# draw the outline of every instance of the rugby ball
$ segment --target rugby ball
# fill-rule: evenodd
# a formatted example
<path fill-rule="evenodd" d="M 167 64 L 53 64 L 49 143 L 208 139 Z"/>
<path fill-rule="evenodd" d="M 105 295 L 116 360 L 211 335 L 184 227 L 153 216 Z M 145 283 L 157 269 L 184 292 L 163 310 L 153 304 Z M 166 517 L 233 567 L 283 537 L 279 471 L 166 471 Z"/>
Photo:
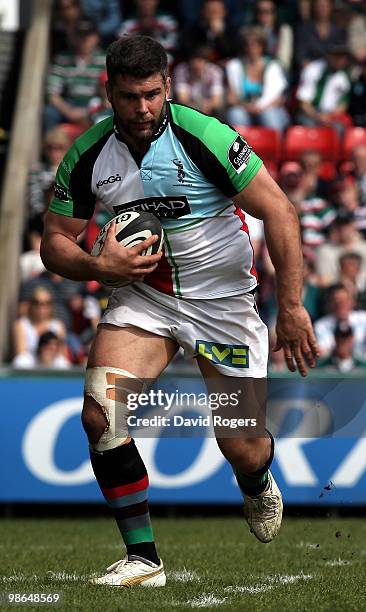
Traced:
<path fill-rule="evenodd" d="M 153 245 L 142 251 L 141 255 L 151 255 L 161 251 L 164 239 L 164 234 L 162 226 L 158 218 L 152 214 L 147 212 L 128 211 L 118 215 L 105 224 L 99 233 L 93 245 L 91 252 L 91 256 L 98 256 L 102 248 L 109 228 L 114 221 L 116 222 L 116 232 L 115 237 L 118 243 L 126 247 L 132 247 L 144 241 L 153 235 L 157 235 L 160 237 Z M 110 287 L 120 287 L 128 285 L 132 281 L 120 281 L 106 280 L 100 282 L 104 285 Z"/>

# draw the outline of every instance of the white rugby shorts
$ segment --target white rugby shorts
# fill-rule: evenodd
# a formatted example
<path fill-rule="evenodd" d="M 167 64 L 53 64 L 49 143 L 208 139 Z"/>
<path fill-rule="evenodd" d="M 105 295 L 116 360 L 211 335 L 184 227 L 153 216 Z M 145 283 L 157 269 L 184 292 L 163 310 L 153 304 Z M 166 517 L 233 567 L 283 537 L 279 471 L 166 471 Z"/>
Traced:
<path fill-rule="evenodd" d="M 190 359 L 200 354 L 207 358 L 217 370 L 228 376 L 262 378 L 267 376 L 268 350 L 268 329 L 258 314 L 253 293 L 204 300 L 180 299 L 164 294 L 142 283 L 135 284 L 114 291 L 109 300 L 107 308 L 100 322 L 122 327 L 134 326 L 158 335 L 170 338 L 178 343 L 183 348 L 185 358 Z"/>

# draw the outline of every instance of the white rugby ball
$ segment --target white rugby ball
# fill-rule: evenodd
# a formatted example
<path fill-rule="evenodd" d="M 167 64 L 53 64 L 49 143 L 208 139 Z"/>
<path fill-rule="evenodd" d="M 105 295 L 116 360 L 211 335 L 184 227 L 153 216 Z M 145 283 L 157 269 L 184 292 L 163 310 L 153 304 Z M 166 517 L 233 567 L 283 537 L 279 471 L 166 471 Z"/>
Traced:
<path fill-rule="evenodd" d="M 147 212 L 127 211 L 118 215 L 105 224 L 99 233 L 93 245 L 91 252 L 91 256 L 98 256 L 103 246 L 109 228 L 114 221 L 116 222 L 116 241 L 125 247 L 132 247 L 144 241 L 153 235 L 158 235 L 160 239 L 141 253 L 143 256 L 157 253 L 161 251 L 164 239 L 164 234 L 162 226 L 160 222 L 156 216 Z M 120 287 L 128 285 L 132 281 L 120 281 L 106 280 L 100 282 L 104 285 L 110 287 Z"/>

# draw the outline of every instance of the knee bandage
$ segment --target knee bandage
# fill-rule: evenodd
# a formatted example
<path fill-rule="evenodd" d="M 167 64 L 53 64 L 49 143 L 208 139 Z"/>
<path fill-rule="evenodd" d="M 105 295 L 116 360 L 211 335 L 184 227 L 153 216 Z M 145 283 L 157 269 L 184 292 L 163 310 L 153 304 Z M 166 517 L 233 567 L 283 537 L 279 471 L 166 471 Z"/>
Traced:
<path fill-rule="evenodd" d="M 108 424 L 104 432 L 97 443 L 92 446 L 93 450 L 100 452 L 110 450 L 118 446 L 128 438 L 128 431 L 127 418 L 129 414 L 128 403 L 128 394 L 132 392 L 136 398 L 136 393 L 141 393 L 144 389 L 144 382 L 129 372 L 124 370 L 110 367 L 95 367 L 86 369 L 85 386 L 85 395 L 91 397 L 99 404 Z"/>

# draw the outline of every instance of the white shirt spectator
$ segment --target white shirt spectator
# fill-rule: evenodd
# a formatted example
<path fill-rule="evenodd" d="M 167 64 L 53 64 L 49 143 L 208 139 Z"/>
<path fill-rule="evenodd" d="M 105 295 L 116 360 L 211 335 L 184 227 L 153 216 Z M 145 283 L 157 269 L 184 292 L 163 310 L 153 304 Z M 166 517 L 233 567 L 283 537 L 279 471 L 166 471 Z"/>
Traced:
<path fill-rule="evenodd" d="M 204 109 L 204 102 L 208 100 L 216 99 L 222 104 L 224 92 L 223 77 L 222 69 L 210 62 L 206 62 L 203 74 L 198 78 L 194 75 L 188 62 L 182 62 L 176 66 L 174 73 L 174 93 L 178 99 L 185 99 L 186 97 L 190 99 L 191 104 L 195 104 L 198 109 Z"/>
<path fill-rule="evenodd" d="M 288 85 L 284 70 L 278 61 L 274 60 L 269 60 L 266 65 L 263 75 L 262 93 L 255 101 L 256 105 L 259 110 L 263 110 L 268 107 L 285 93 Z M 243 84 L 245 80 L 245 67 L 242 61 L 238 57 L 228 61 L 226 65 L 226 69 L 228 84 L 230 89 L 237 94 L 239 100 L 243 98 Z"/>
<path fill-rule="evenodd" d="M 348 94 L 350 90 L 350 80 L 345 70 L 339 70 L 333 73 L 327 70 L 328 63 L 324 60 L 316 60 L 307 65 L 302 71 L 300 77 L 300 83 L 296 94 L 298 101 L 312 103 L 320 112 L 333 112 Z"/>
<path fill-rule="evenodd" d="M 328 315 L 315 322 L 314 329 L 318 342 L 318 343 L 322 358 L 331 354 L 335 346 L 334 332 L 337 324 L 337 320 L 335 315 Z M 366 354 L 366 311 L 361 310 L 359 311 L 351 311 L 348 317 L 348 323 L 352 328 L 354 335 L 354 355 L 365 358 Z"/>

